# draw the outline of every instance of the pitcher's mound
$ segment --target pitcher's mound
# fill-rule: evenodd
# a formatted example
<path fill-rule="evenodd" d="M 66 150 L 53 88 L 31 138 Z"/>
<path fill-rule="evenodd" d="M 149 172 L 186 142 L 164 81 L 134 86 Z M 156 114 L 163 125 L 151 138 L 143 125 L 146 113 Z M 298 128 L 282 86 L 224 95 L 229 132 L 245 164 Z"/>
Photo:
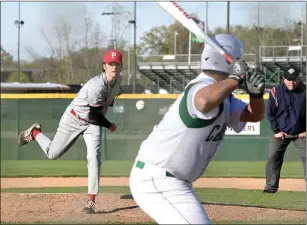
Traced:
<path fill-rule="evenodd" d="M 28 194 L 6 193 L 1 193 L 1 223 L 83 223 L 87 224 L 92 223 L 105 223 L 109 222 L 124 223 L 144 223 L 153 222 L 136 204 L 134 200 L 120 198 L 124 195 L 116 194 L 100 194 L 97 198 L 97 207 L 100 213 L 94 214 L 84 214 L 81 209 L 86 205 L 87 193 L 79 194 Z M 234 206 L 213 204 L 203 204 L 211 220 L 222 221 L 228 221 L 232 220 L 239 221 L 275 221 L 282 221 L 287 220 L 296 221 L 301 221 L 306 219 L 306 215 L 305 211 L 297 211 L 270 209 L 251 207 Z"/>

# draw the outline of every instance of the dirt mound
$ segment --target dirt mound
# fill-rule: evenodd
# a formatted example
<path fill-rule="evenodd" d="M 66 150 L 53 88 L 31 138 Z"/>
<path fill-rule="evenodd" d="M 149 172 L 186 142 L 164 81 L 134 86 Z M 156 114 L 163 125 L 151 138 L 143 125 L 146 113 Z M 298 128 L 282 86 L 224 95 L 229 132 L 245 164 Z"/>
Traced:
<path fill-rule="evenodd" d="M 121 222 L 130 223 L 145 222 L 153 222 L 135 203 L 133 199 L 120 199 L 121 195 L 115 194 L 100 194 L 97 199 L 98 207 L 100 213 L 92 215 L 85 214 L 81 211 L 85 204 L 87 199 L 87 193 L 79 194 L 31 194 L 1 193 L 1 222 L 10 223 L 42 223 L 92 223 Z M 302 211 L 281 210 L 250 207 L 222 205 L 216 204 L 203 204 L 211 220 L 226 221 L 232 220 L 243 221 L 259 221 L 263 220 L 276 221 L 288 220 L 295 221 L 306 220 L 306 213 Z M 68 187 L 87 186 L 87 178 L 52 178 L 1 178 L 1 188 L 43 187 Z M 265 183 L 264 179 L 240 178 L 202 178 L 193 184 L 194 187 L 227 188 L 256 189 L 262 189 Z M 304 179 L 281 179 L 280 186 L 280 190 L 305 191 L 306 189 Z M 107 178 L 103 177 L 101 180 L 101 186 L 128 186 L 128 178 Z"/>
<path fill-rule="evenodd" d="M 10 222 L 15 223 L 38 223 L 42 222 L 55 223 L 88 223 L 123 222 L 129 223 L 146 222 L 153 222 L 135 203 L 133 199 L 120 199 L 121 195 L 115 194 L 100 194 L 97 199 L 99 213 L 90 215 L 86 214 L 81 211 L 85 204 L 86 200 L 86 193 L 80 194 L 27 194 L 5 193 L 1 193 L 1 221 L 6 223 Z M 296 211 L 269 209 L 252 207 L 230 206 L 223 205 L 203 204 L 211 220 L 217 220 L 221 221 L 226 220 L 249 221 L 272 220 L 306 220 L 306 213 L 303 211 Z"/>

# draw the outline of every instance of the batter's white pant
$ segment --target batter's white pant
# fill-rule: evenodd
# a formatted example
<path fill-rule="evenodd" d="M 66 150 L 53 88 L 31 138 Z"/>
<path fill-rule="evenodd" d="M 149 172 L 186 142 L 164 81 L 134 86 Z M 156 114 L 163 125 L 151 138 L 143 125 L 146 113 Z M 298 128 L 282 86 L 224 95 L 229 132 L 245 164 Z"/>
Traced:
<path fill-rule="evenodd" d="M 200 201 L 193 190 L 191 183 L 186 182 L 173 177 L 168 177 L 165 170 L 156 166 L 145 163 L 144 169 L 137 168 L 136 166 L 137 159 L 131 171 L 130 178 L 130 190 L 133 197 L 138 206 L 154 220 L 157 224 L 212 224 L 207 214 Z"/>
<path fill-rule="evenodd" d="M 88 187 L 88 194 L 92 194 L 97 195 L 99 191 L 100 175 L 101 165 L 102 161 L 101 156 L 101 145 L 102 127 L 94 125 L 81 121 L 76 117 L 69 113 L 67 110 L 63 115 L 61 119 L 56 133 L 53 140 L 49 139 L 44 133 L 40 133 L 36 136 L 36 140 L 39 145 L 49 159 L 57 159 L 70 149 L 71 146 L 73 145 L 80 135 L 84 134 L 83 135 L 84 140 L 87 147 Z"/>

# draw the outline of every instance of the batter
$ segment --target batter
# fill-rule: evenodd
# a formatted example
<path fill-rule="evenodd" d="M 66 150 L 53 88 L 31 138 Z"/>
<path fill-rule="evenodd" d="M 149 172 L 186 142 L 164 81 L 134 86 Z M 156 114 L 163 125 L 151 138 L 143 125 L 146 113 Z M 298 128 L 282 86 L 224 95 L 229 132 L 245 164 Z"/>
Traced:
<path fill-rule="evenodd" d="M 130 189 L 134 199 L 141 209 L 151 217 L 157 224 L 210 224 L 211 222 L 206 212 L 192 187 L 192 183 L 198 179 L 204 172 L 216 153 L 221 147 L 227 126 L 238 132 L 242 131 L 247 121 L 256 122 L 262 120 L 264 115 L 264 103 L 263 96 L 265 84 L 264 76 L 255 69 L 249 68 L 243 60 L 243 47 L 240 41 L 232 35 L 220 34 L 212 39 L 237 60 L 230 64 L 214 49 L 206 44 L 201 57 L 201 66 L 202 72 L 193 80 L 189 82 L 184 91 L 173 104 L 160 122 L 153 129 L 150 135 L 142 143 L 130 175 Z M 243 85 L 247 87 L 250 97 L 250 103 L 248 104 L 232 96 L 232 92 L 237 88 Z"/>
<path fill-rule="evenodd" d="M 77 95 L 66 109 L 61 119 L 56 133 L 52 141 L 45 134 L 41 132 L 41 125 L 36 123 L 26 130 L 20 133 L 18 140 L 18 144 L 22 146 L 30 142 L 36 141 L 49 159 L 57 159 L 70 149 L 80 135 L 83 135 L 84 140 L 87 147 L 88 175 L 88 199 L 86 205 L 83 210 L 87 213 L 96 213 L 95 197 L 99 191 L 100 173 L 102 160 L 101 157 L 101 145 L 102 127 L 106 127 L 111 133 L 117 130 L 117 126 L 106 119 L 105 115 L 109 107 L 113 105 L 115 97 L 119 94 L 122 78 L 120 73 L 123 65 L 121 52 L 114 50 L 110 50 L 105 53 L 102 61 L 103 73 L 92 78 L 81 88 Z"/>

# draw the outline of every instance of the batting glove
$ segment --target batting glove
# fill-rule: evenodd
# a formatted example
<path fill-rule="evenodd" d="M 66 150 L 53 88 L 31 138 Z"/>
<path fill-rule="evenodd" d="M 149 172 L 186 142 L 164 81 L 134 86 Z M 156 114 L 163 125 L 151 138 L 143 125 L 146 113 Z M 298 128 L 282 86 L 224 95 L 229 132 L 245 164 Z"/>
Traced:
<path fill-rule="evenodd" d="M 265 78 L 264 74 L 256 69 L 252 68 L 249 68 L 245 76 L 245 85 L 250 96 L 256 98 L 262 98 L 264 93 L 265 87 Z"/>
<path fill-rule="evenodd" d="M 238 81 L 240 86 L 242 84 L 245 78 L 245 74 L 248 68 L 248 67 L 247 63 L 243 60 L 234 60 L 231 65 L 230 75 L 228 77 L 229 79 L 233 79 Z"/>

